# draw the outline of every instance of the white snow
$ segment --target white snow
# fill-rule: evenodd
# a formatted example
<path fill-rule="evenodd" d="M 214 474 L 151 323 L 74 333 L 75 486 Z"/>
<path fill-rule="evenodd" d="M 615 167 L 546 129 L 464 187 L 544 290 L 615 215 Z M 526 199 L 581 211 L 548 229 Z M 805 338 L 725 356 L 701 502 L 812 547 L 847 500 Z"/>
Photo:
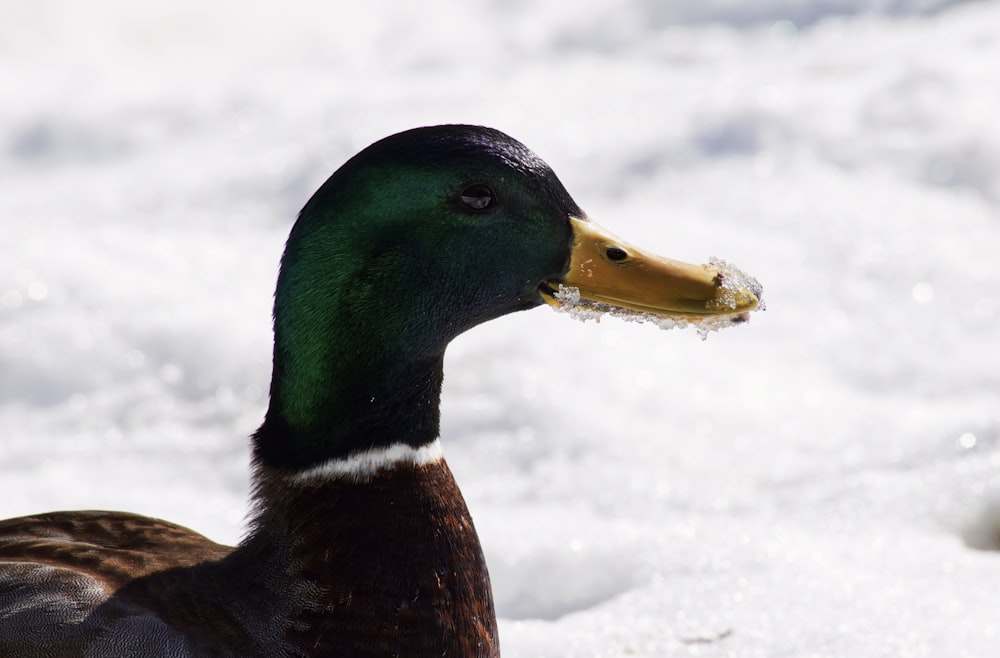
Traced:
<path fill-rule="evenodd" d="M 553 305 L 554 309 L 582 322 L 593 320 L 598 323 L 604 315 L 621 319 L 627 322 L 650 323 L 664 330 L 679 329 L 694 327 L 703 341 L 709 334 L 727 328 L 744 324 L 750 319 L 750 312 L 766 309 L 761 283 L 724 259 L 712 257 L 707 265 L 702 266 L 718 274 L 721 293 L 705 307 L 721 314 L 699 317 L 686 317 L 682 315 L 658 315 L 582 298 L 580 288 L 559 284 L 558 289 L 552 296 L 559 305 Z M 746 301 L 750 299 L 747 291 L 753 292 L 756 304 L 751 311 L 735 313 L 741 300 Z"/>
<path fill-rule="evenodd" d="M 46 0 L 5 5 L 0 41 L 0 517 L 76 507 L 123 509 L 181 521 L 221 541 L 238 541 L 247 503 L 247 437 L 262 419 L 270 371 L 270 304 L 280 251 L 295 214 L 315 188 L 345 159 L 375 139 L 412 126 L 459 121 L 492 125 L 522 140 L 551 164 L 588 215 L 647 250 L 690 262 L 709 252 L 739 263 L 763 283 L 769 308 L 746 326 L 703 343 L 694 336 L 616 321 L 582 324 L 542 309 L 503 318 L 460 336 L 447 355 L 442 444 L 478 525 L 493 576 L 506 658 L 603 656 L 990 657 L 1000 645 L 1000 126 L 1000 4 L 923 0 L 797 0 L 656 2 L 652 0 L 485 2 L 250 3 L 227 0 L 151 2 Z"/>
<path fill-rule="evenodd" d="M 749 312 L 735 314 L 707 316 L 703 318 L 652 314 L 609 304 L 582 299 L 579 288 L 559 284 L 558 289 L 552 296 L 560 305 L 552 307 L 558 312 L 567 313 L 570 317 L 583 322 L 594 320 L 597 324 L 605 315 L 629 322 L 650 323 L 663 330 L 680 329 L 694 326 L 702 340 L 706 340 L 709 333 L 745 323 L 749 318 Z M 731 286 L 727 284 L 722 288 L 728 292 L 715 302 L 735 310 L 736 298 L 732 291 L 747 290 L 746 286 Z M 738 271 L 727 264 L 726 271 Z M 758 309 L 763 310 L 763 301 Z M 758 292 L 761 287 L 757 284 Z"/>

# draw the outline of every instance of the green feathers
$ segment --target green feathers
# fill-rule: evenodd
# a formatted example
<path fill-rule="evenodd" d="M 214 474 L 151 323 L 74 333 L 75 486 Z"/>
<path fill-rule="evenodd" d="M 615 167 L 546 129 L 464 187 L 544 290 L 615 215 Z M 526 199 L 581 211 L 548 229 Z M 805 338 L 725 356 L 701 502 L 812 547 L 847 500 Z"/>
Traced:
<path fill-rule="evenodd" d="M 442 357 L 449 341 L 471 327 L 504 314 L 539 304 L 538 285 L 566 269 L 572 235 L 568 217 L 583 215 L 549 167 L 518 142 L 495 130 L 470 126 L 443 126 L 406 131 L 377 142 L 351 159 L 324 184 L 303 208 L 286 245 L 274 303 L 275 345 L 271 400 L 265 423 L 255 435 L 256 456 L 271 465 L 300 467 L 360 450 L 400 442 L 418 446 L 437 438 Z"/>

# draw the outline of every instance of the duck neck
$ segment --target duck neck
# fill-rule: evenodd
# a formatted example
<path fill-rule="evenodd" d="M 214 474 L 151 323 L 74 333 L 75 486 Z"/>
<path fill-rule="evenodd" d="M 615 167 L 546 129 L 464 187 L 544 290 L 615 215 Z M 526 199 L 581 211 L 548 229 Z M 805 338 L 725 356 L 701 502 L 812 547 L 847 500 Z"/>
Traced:
<path fill-rule="evenodd" d="M 289 360 L 277 341 L 269 407 L 263 424 L 254 435 L 254 455 L 262 464 L 283 468 L 303 469 L 365 451 L 387 448 L 398 444 L 418 449 L 438 439 L 440 422 L 440 394 L 443 375 L 443 354 L 423 359 L 390 363 L 390 359 L 370 355 L 348 354 L 331 349 L 306 362 Z"/>
<path fill-rule="evenodd" d="M 254 434 L 254 514 L 248 535 L 231 560 L 232 565 L 262 565 L 253 588 L 262 592 L 285 592 L 268 611 L 281 622 L 283 640 L 296 648 L 309 647 L 310 655 L 413 656 L 450 655 L 490 658 L 498 656 L 496 622 L 487 568 L 472 519 L 438 444 L 443 351 L 418 359 L 402 350 L 377 348 L 388 343 L 362 331 L 350 332 L 356 339 L 338 341 L 336 332 L 309 344 L 286 335 L 276 319 L 275 355 L 269 408 L 263 426 Z"/>

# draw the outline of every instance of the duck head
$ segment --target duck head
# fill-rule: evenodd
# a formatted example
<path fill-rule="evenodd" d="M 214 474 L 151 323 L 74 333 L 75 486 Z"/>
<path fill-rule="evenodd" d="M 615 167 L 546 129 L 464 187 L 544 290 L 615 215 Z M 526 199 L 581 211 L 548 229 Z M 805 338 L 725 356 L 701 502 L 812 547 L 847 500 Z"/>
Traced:
<path fill-rule="evenodd" d="M 497 130 L 474 126 L 451 125 L 415 129 L 390 136 L 359 152 L 330 177 L 304 206 L 291 232 L 282 261 L 274 307 L 275 347 L 270 409 L 255 441 L 257 458 L 279 466 L 302 467 L 320 460 L 392 442 L 420 445 L 436 437 L 442 358 L 447 344 L 466 329 L 502 315 L 547 303 L 559 307 L 559 286 L 576 288 L 585 302 L 659 316 L 693 318 L 722 315 L 740 318 L 758 305 L 759 289 L 725 287 L 718 270 L 655 257 L 621 240 L 588 219 L 547 164 L 519 142 Z"/>

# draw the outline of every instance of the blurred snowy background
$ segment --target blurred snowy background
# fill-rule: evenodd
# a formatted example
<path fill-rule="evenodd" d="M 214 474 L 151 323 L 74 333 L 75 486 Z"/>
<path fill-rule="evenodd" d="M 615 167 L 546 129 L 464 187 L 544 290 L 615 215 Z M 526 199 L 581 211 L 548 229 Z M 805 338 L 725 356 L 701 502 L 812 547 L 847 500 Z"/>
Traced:
<path fill-rule="evenodd" d="M 492 125 L 522 140 L 550 163 L 587 213 L 626 239 L 658 253 L 694 262 L 725 257 L 761 279 L 769 307 L 749 324 L 708 338 L 612 320 L 584 324 L 544 309 L 503 318 L 460 337 L 448 351 L 444 405 L 444 447 L 480 529 L 495 584 L 505 656 L 991 657 L 1000 649 L 1000 3 L 921 0 L 538 1 L 298 3 L 7 0 L 0 28 L 0 517 L 75 507 L 125 509 L 182 522 L 222 542 L 238 541 L 245 511 L 247 439 L 262 417 L 270 371 L 270 302 L 280 251 L 295 214 L 315 188 L 350 155 L 381 136 L 419 125 L 458 121 Z"/>

